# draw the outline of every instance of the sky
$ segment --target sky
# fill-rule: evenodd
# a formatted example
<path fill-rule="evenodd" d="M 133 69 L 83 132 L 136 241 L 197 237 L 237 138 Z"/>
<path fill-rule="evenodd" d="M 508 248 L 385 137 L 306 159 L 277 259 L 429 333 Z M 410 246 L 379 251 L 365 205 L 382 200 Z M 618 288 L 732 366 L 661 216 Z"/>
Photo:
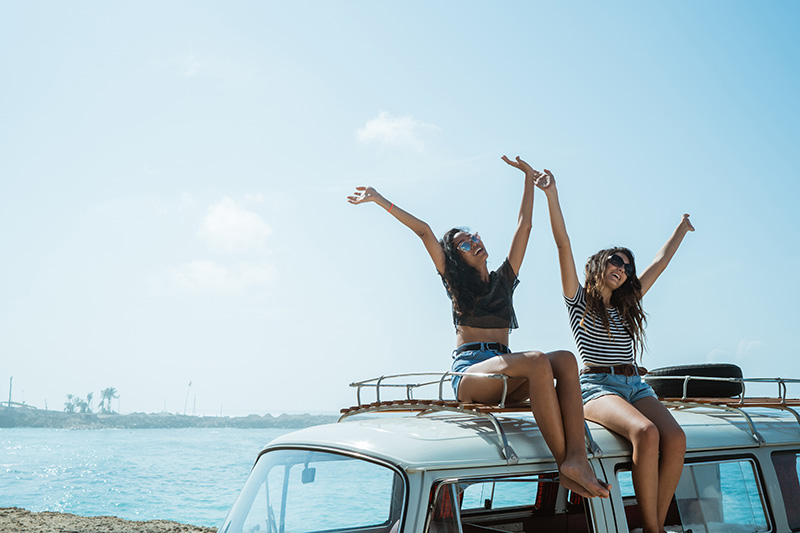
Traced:
<path fill-rule="evenodd" d="M 791 1 L 683 0 L 660 2 L 297 1 L 43 2 L 0 3 L 0 362 L 0 401 L 10 383 L 12 401 L 61 411 L 68 393 L 81 396 L 114 386 L 119 394 L 114 410 L 236 416 L 254 413 L 333 413 L 357 401 L 351 382 L 388 374 L 448 370 L 455 341 L 448 297 L 420 240 L 375 204 L 352 206 L 345 200 L 357 185 L 370 185 L 441 233 L 457 225 L 481 232 L 494 270 L 508 252 L 521 199 L 522 175 L 499 158 L 518 156 L 555 174 L 579 272 L 587 257 L 605 246 L 631 247 L 642 270 L 687 212 L 696 227 L 642 303 L 648 314 L 646 368 L 718 361 L 736 363 L 751 377 L 800 377 L 793 331 L 800 295 L 793 270 L 800 260 L 799 153 L 800 4 Z M 538 190 L 534 202 L 534 227 L 514 299 L 520 327 L 510 335 L 512 350 L 574 350 L 543 193 Z"/>

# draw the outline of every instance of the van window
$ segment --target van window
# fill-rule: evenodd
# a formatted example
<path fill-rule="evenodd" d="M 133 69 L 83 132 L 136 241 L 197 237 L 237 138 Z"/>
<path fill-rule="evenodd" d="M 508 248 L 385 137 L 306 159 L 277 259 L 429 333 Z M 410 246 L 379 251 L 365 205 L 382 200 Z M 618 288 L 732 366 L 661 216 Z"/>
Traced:
<path fill-rule="evenodd" d="M 462 512 L 485 509 L 501 509 L 526 505 L 536 501 L 539 486 L 537 477 L 525 477 L 512 480 L 494 480 L 474 483 L 466 486 L 463 492 Z"/>
<path fill-rule="evenodd" d="M 684 530 L 691 530 L 695 533 L 725 533 L 764 532 L 770 529 L 766 518 L 767 514 L 760 482 L 753 461 L 748 459 L 740 459 L 728 461 L 685 464 L 676 493 L 676 498 L 681 520 Z"/>
<path fill-rule="evenodd" d="M 680 481 L 666 518 L 666 528 L 681 526 L 686 532 L 690 530 L 694 533 L 736 533 L 769 531 L 763 495 L 753 462 L 749 458 L 720 462 L 691 463 L 684 465 Z M 617 481 L 622 497 L 629 531 L 641 527 L 641 518 L 635 496 L 630 467 L 617 471 Z"/>
<path fill-rule="evenodd" d="M 587 507 L 582 498 L 560 487 L 556 472 L 513 477 L 492 477 L 443 480 L 433 485 L 427 531 L 431 533 L 448 533 L 460 531 L 464 533 L 502 531 L 568 531 L 576 533 L 591 533 L 587 513 Z"/>
<path fill-rule="evenodd" d="M 772 460 L 779 482 L 789 525 L 792 531 L 800 531 L 800 482 L 798 482 L 798 452 L 774 452 L 772 455 Z"/>
<path fill-rule="evenodd" d="M 386 466 L 349 456 L 320 451 L 296 449 L 278 449 L 269 451 L 260 456 L 225 522 L 219 531 L 223 533 L 241 533 L 254 531 L 303 533 L 336 530 L 361 530 L 388 531 L 395 526 L 399 529 L 405 493 L 405 483 L 399 474 Z"/>
<path fill-rule="evenodd" d="M 642 528 L 642 522 L 641 515 L 635 495 L 629 463 L 622 469 L 617 471 L 617 483 L 622 497 L 628 530 L 631 531 Z M 665 522 L 665 527 L 669 530 L 681 530 L 681 522 L 676 501 L 673 497 Z"/>

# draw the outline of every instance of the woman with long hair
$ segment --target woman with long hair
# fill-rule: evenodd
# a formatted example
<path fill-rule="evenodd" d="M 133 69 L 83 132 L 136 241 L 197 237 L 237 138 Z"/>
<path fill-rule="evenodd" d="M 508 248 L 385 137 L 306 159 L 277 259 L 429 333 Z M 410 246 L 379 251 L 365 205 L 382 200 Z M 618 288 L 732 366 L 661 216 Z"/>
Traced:
<path fill-rule="evenodd" d="M 601 250 L 588 259 L 585 269 L 585 286 L 580 285 L 553 174 L 545 168 L 544 175 L 535 185 L 544 191 L 548 202 L 552 230 L 558 252 L 563 292 L 569 312 L 570 323 L 583 364 L 580 380 L 586 418 L 602 425 L 630 440 L 633 448 L 632 480 L 642 518 L 643 532 L 663 532 L 667 513 L 681 474 L 686 443 L 683 431 L 649 386 L 640 377 L 646 371 L 636 364 L 636 353 L 641 354 L 645 345 L 645 315 L 640 301 L 670 262 L 687 232 L 695 230 L 685 213 L 677 227 L 650 265 L 638 277 L 632 251 L 619 247 Z"/>
<path fill-rule="evenodd" d="M 347 200 L 352 204 L 376 203 L 420 237 L 438 272 L 452 301 L 456 340 L 452 371 L 464 374 L 453 376 L 452 383 L 456 397 L 461 402 L 498 403 L 502 394 L 502 383 L 498 380 L 473 376 L 469 374 L 504 374 L 509 376 L 507 401 L 511 403 L 530 399 L 532 411 L 542 434 L 559 467 L 561 483 L 567 488 L 586 497 L 608 497 L 608 486 L 595 477 L 588 462 L 585 449 L 583 412 L 575 357 L 569 352 L 512 352 L 508 347 L 510 330 L 517 327 L 512 298 L 532 227 L 532 215 L 535 181 L 544 176 L 518 157 L 513 161 L 503 156 L 504 162 L 524 172 L 524 190 L 516 228 L 507 258 L 496 271 L 489 272 L 487 265 L 488 253 L 479 235 L 460 228 L 454 228 L 445 233 L 441 240 L 437 240 L 428 224 L 392 203 L 371 187 L 359 187 Z"/>

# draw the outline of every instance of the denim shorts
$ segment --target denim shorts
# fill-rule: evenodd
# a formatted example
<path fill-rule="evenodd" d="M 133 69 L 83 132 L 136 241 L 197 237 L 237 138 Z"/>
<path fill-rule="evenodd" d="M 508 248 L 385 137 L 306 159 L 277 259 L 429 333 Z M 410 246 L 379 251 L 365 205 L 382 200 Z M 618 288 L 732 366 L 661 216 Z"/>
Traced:
<path fill-rule="evenodd" d="M 458 350 L 454 351 L 454 359 L 452 364 L 451 371 L 456 372 L 466 372 L 468 368 L 476 364 L 500 355 L 505 353 L 498 350 L 488 349 L 482 349 L 480 350 L 467 350 L 457 353 Z M 462 376 L 452 376 L 451 381 L 456 399 L 458 399 L 458 387 L 461 380 Z"/>
<path fill-rule="evenodd" d="M 599 373 L 587 373 L 580 376 L 581 393 L 584 404 L 599 397 L 610 394 L 614 394 L 621 397 L 632 404 L 647 397 L 657 397 L 650 385 L 643 381 L 640 375 L 626 376 L 621 374 Z"/>

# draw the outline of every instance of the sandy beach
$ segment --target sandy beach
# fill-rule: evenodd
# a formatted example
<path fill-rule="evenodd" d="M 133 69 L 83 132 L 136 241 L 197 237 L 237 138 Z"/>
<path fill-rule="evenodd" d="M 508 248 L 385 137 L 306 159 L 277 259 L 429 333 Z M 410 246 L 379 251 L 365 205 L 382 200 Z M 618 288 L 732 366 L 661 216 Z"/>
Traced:
<path fill-rule="evenodd" d="M 18 508 L 0 508 L 0 531 L 7 532 L 58 533 L 214 533 L 216 529 L 163 520 L 137 521 L 130 521 L 111 516 L 91 517 L 83 517 L 67 513 L 49 512 L 32 512 Z"/>

